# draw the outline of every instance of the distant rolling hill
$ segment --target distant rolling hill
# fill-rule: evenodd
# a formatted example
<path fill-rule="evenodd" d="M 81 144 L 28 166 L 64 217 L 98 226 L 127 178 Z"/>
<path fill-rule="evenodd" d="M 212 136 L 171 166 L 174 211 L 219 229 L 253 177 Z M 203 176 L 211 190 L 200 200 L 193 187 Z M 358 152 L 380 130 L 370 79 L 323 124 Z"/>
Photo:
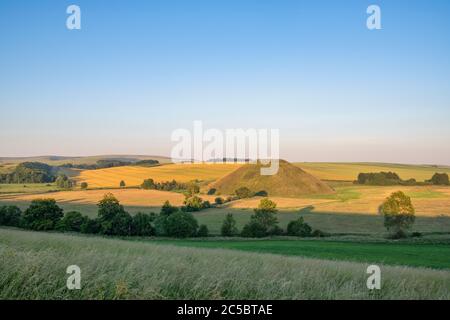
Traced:
<path fill-rule="evenodd" d="M 269 196 L 292 197 L 315 194 L 329 194 L 335 191 L 326 184 L 300 168 L 291 164 L 285 160 L 280 160 L 280 165 L 277 174 L 264 176 L 260 174 L 261 164 L 246 164 L 237 169 L 233 172 L 213 183 L 211 187 L 216 189 L 220 194 L 233 194 L 235 190 L 241 187 L 246 187 L 255 192 L 265 191 Z"/>
<path fill-rule="evenodd" d="M 68 163 L 76 165 L 83 164 L 95 164 L 99 160 L 114 160 L 136 162 L 142 160 L 150 160 L 148 159 L 157 160 L 163 164 L 167 163 L 171 163 L 171 159 L 169 157 L 148 155 L 98 155 L 94 156 L 81 156 L 77 157 L 59 156 L 45 156 L 23 157 L 0 157 L 0 164 L 15 164 L 23 162 L 39 162 L 46 163 L 50 165 L 57 165 L 68 164 Z"/>

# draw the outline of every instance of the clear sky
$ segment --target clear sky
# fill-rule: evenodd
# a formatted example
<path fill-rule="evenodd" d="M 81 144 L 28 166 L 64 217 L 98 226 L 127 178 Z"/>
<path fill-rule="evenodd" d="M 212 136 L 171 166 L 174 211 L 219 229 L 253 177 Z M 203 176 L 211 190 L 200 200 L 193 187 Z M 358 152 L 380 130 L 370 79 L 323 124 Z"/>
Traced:
<path fill-rule="evenodd" d="M 45 1 L 1 0 L 0 8 L 0 156 L 128 154 L 150 154 L 169 155 L 173 144 L 170 140 L 171 131 L 178 128 L 192 128 L 193 120 L 202 120 L 205 128 L 280 128 L 281 157 L 294 161 L 376 161 L 410 163 L 450 164 L 450 0 L 401 1 L 357 0 L 304 1 L 296 0 L 173 0 L 127 1 L 99 0 Z M 66 7 L 75 3 L 81 7 L 81 30 L 67 30 L 66 25 Z M 382 30 L 368 30 L 366 8 L 371 4 L 380 5 L 382 15 Z"/>

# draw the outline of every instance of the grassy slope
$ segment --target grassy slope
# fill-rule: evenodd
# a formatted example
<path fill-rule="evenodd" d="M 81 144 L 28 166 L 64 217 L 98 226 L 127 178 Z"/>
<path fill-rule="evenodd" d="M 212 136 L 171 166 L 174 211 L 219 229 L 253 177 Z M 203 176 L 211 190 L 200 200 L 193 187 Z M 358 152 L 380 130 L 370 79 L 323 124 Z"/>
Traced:
<path fill-rule="evenodd" d="M 326 184 L 297 167 L 287 162 L 282 160 L 279 164 L 278 172 L 273 175 L 262 175 L 261 170 L 263 166 L 260 164 L 246 164 L 213 183 L 211 187 L 216 189 L 223 194 L 232 194 L 241 187 L 246 187 L 254 192 L 265 191 L 271 196 L 288 197 L 297 197 L 314 194 L 330 194 L 334 191 Z"/>
<path fill-rule="evenodd" d="M 64 235 L 0 229 L 0 299 L 205 299 L 368 299 L 372 298 L 389 299 L 450 299 L 450 272 L 415 268 L 382 266 L 382 289 L 374 294 L 366 288 L 366 264 L 360 263 L 331 261 L 215 249 L 185 248 L 145 242 L 137 242 L 90 237 Z M 82 290 L 66 290 L 66 267 L 75 263 L 82 269 Z"/>
<path fill-rule="evenodd" d="M 333 260 L 340 260 L 364 262 L 371 264 L 404 265 L 418 267 L 426 267 L 442 269 L 450 269 L 450 245 L 446 244 L 423 244 L 401 243 L 374 243 L 326 241 L 314 240 L 269 240 L 237 241 L 226 241 L 168 240 L 164 240 L 159 242 L 183 246 L 201 248 L 216 248 L 231 249 L 254 252 L 279 254 L 293 256 L 299 256 Z"/>
<path fill-rule="evenodd" d="M 430 179 L 435 172 L 447 172 L 450 176 L 450 166 L 414 165 L 395 164 L 375 163 L 295 163 L 295 165 L 300 167 L 309 173 L 323 180 L 340 180 L 351 181 L 356 180 L 358 174 L 362 172 L 370 172 L 393 171 L 399 174 L 402 179 L 414 178 L 418 181 L 422 181 Z"/>

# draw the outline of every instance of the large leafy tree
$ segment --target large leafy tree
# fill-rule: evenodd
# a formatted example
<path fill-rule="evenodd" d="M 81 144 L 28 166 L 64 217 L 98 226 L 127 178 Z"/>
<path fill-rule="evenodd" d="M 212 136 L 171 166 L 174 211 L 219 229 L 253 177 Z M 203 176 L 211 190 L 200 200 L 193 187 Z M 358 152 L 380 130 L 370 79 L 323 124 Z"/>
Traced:
<path fill-rule="evenodd" d="M 25 210 L 23 217 L 24 226 L 33 230 L 51 230 L 55 229 L 56 224 L 60 221 L 63 216 L 63 210 L 56 203 L 55 199 L 34 199 L 31 203 L 29 208 Z"/>
<path fill-rule="evenodd" d="M 111 235 L 129 235 L 131 232 L 131 224 L 132 220 L 131 216 L 127 213 L 114 195 L 108 192 L 104 197 L 98 204 L 98 218 L 100 225 L 100 232 L 104 234 Z"/>
<path fill-rule="evenodd" d="M 412 204 L 410 197 L 406 196 L 402 191 L 398 191 L 391 194 L 383 203 L 378 210 L 384 215 L 384 224 L 387 229 L 391 232 L 394 237 L 404 237 L 407 229 L 411 228 L 415 220 L 415 210 Z"/>

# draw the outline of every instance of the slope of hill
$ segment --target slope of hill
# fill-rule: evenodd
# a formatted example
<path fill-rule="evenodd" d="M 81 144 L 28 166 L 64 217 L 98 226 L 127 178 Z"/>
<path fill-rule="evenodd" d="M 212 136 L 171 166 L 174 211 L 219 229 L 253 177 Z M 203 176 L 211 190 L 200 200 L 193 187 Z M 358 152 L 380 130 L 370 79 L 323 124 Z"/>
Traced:
<path fill-rule="evenodd" d="M 241 187 L 246 187 L 255 192 L 265 191 L 270 196 L 295 197 L 312 194 L 329 194 L 335 192 L 332 188 L 318 179 L 286 161 L 280 159 L 278 174 L 265 176 L 260 174 L 261 164 L 247 164 L 242 166 L 228 175 L 213 183 L 211 187 L 216 189 L 220 194 L 233 194 L 235 190 Z"/>

